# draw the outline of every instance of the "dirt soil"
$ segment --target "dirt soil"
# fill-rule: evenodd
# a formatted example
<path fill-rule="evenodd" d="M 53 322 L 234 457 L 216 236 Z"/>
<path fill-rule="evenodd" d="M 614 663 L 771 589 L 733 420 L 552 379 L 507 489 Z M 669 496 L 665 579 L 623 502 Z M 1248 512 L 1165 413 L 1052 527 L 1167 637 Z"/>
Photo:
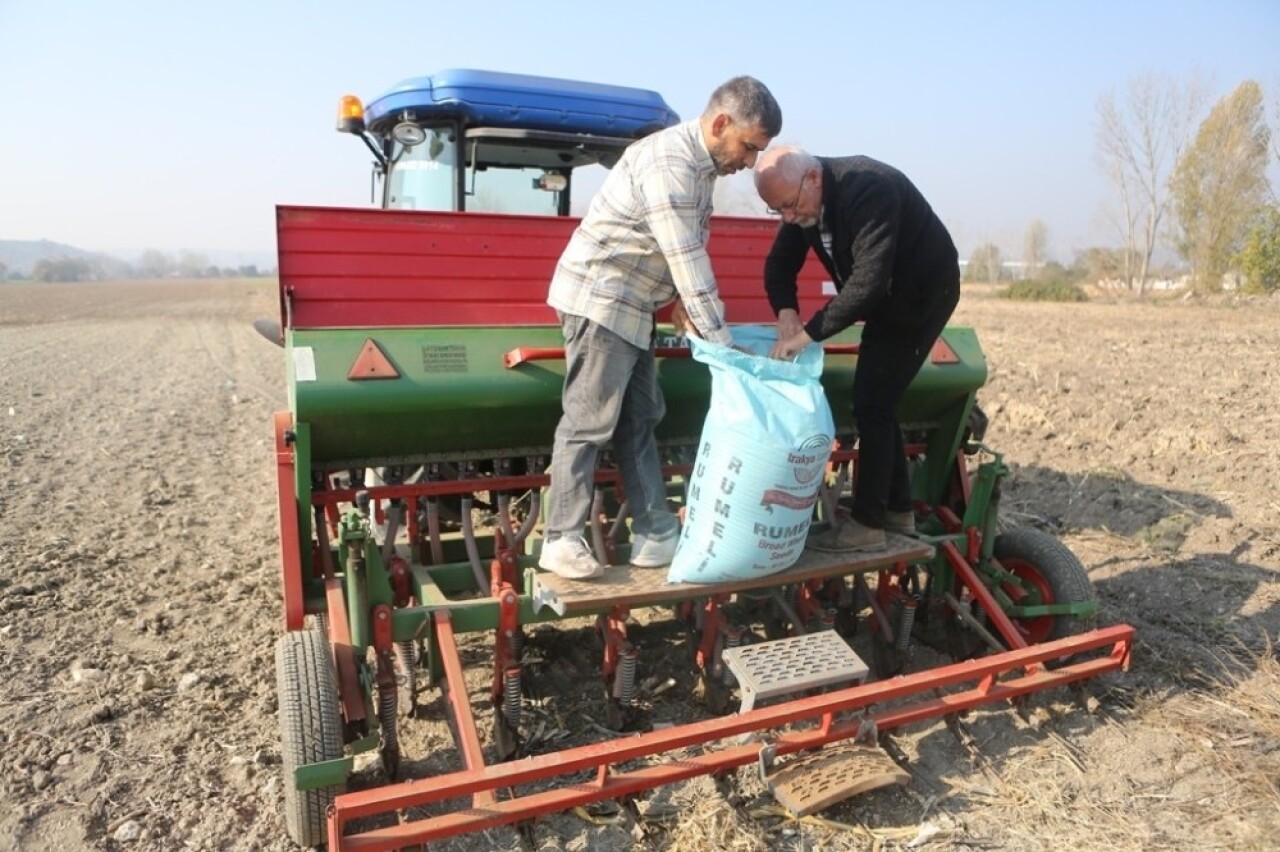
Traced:
<path fill-rule="evenodd" d="M 1131 672 L 1094 681 L 1084 694 L 1062 689 L 1036 698 L 1027 720 L 1005 705 L 971 713 L 964 722 L 969 748 L 941 722 L 917 725 L 894 737 L 913 769 L 911 784 L 867 793 L 800 822 L 781 817 L 750 770 L 724 780 L 698 779 L 643 796 L 636 811 L 599 809 L 544 818 L 524 841 L 510 828 L 439 844 L 442 849 L 810 850 L 899 849 L 1274 849 L 1280 817 L 1280 505 L 1280 299 L 1055 304 L 1012 303 L 969 288 L 955 320 L 976 327 L 992 372 L 980 400 L 992 420 L 987 440 L 1012 466 L 1002 506 L 1002 523 L 1035 526 L 1058 535 L 1083 561 L 1101 598 L 1101 624 L 1129 623 L 1138 630 Z M 0 848 L 23 850 L 285 850 L 273 646 L 282 629 L 271 413 L 286 407 L 282 353 L 253 332 L 252 319 L 275 314 L 274 281 L 0 285 Z M 599 669 L 588 625 L 534 630 L 528 652 L 542 678 L 528 711 L 550 748 L 591 731 L 580 690 L 553 694 Z M 635 633 L 659 651 L 641 655 L 642 706 L 651 723 L 691 715 L 689 654 L 661 651 L 684 644 L 680 634 L 653 618 Z M 437 690 L 424 693 L 402 736 L 407 759 L 418 774 L 457 767 Z M 487 645 L 479 634 L 464 647 L 471 693 L 486 737 Z M 381 784 L 377 762 L 362 761 L 353 787 Z"/>

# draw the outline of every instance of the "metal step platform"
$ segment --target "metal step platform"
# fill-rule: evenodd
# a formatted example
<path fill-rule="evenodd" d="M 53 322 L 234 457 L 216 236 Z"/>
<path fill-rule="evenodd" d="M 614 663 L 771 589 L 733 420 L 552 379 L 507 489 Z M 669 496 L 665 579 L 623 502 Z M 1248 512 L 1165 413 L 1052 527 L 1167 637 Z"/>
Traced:
<path fill-rule="evenodd" d="M 914 562 L 933 559 L 934 548 L 913 538 L 890 533 L 886 550 L 869 553 L 828 553 L 805 550 L 795 565 L 782 572 L 740 580 L 708 584 L 667 583 L 667 568 L 638 568 L 628 565 L 608 566 L 603 577 L 587 581 L 569 580 L 549 572 L 537 571 L 530 591 L 536 611 L 547 606 L 560 616 L 589 615 L 607 611 L 616 606 L 652 606 L 683 601 L 704 596 L 767 588 L 876 570 L 900 562 Z"/>
<path fill-rule="evenodd" d="M 862 683 L 867 679 L 869 669 L 842 637 L 833 630 L 825 630 L 781 639 L 726 649 L 721 658 L 736 677 L 741 695 L 741 713 L 753 709 L 757 700 L 763 700 L 836 684 Z"/>
<path fill-rule="evenodd" d="M 784 765 L 771 767 L 762 777 L 777 801 L 797 817 L 805 816 L 829 807 L 849 797 L 893 784 L 907 786 L 912 777 L 877 746 L 845 742 L 827 746 L 818 752 L 790 760 Z"/>

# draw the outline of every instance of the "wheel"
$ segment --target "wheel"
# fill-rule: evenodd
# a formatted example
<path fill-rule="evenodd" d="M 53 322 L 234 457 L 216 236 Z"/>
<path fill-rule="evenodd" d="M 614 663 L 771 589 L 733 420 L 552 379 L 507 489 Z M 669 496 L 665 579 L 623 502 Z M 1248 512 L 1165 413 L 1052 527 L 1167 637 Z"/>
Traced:
<path fill-rule="evenodd" d="M 1005 583 L 1000 589 L 1017 604 L 1066 604 L 1096 601 L 1094 590 L 1083 566 L 1070 550 L 1058 540 L 1040 530 L 1021 528 L 997 536 L 992 553 L 1007 571 L 1019 578 L 1024 585 Z M 1097 621 L 1095 615 L 1084 618 L 1067 615 L 1012 619 L 1014 624 L 1029 645 L 1066 637 L 1092 629 Z M 947 624 L 948 642 L 953 658 L 968 659 L 990 650 L 977 634 L 952 617 Z M 970 602 L 971 613 L 999 639 L 998 633 L 976 602 Z"/>
<path fill-rule="evenodd" d="M 347 782 L 299 792 L 294 785 L 294 771 L 298 766 L 338 759 L 343 756 L 343 735 L 339 709 L 339 697 L 327 641 L 317 630 L 288 632 L 276 643 L 276 662 L 279 704 L 278 711 L 282 743 L 286 823 L 288 832 L 295 842 L 305 847 L 323 844 L 326 839 L 326 812 L 336 795 L 345 791 Z"/>
<path fill-rule="evenodd" d="M 1028 585 L 1031 590 L 1006 583 L 1001 589 L 1017 604 L 1070 604 L 1096 601 L 1093 587 L 1083 566 L 1071 551 L 1057 539 L 1039 530 L 1022 527 L 996 537 L 993 553 L 1005 569 Z M 1030 645 L 1075 635 L 1093 629 L 1097 617 L 1049 616 L 1014 620 Z"/>

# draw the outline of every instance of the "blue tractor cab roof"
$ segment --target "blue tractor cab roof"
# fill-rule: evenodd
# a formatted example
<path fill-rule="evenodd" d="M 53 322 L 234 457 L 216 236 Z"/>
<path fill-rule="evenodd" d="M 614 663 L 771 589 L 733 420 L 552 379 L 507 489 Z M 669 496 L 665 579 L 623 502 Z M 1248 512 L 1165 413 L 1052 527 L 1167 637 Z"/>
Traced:
<path fill-rule="evenodd" d="M 366 125 L 373 134 L 384 135 L 410 111 L 418 122 L 439 118 L 458 118 L 464 126 L 540 130 L 636 139 L 679 122 L 679 117 L 656 91 L 519 74 L 467 69 L 449 69 L 427 76 L 406 79 L 368 104 L 365 110 Z"/>

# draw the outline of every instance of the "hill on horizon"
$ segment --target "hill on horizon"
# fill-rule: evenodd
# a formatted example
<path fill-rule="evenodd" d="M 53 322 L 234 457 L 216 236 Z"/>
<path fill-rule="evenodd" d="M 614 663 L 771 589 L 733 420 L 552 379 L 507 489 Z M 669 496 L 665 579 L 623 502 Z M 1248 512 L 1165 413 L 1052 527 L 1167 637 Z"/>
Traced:
<path fill-rule="evenodd" d="M 56 260 L 64 258 L 79 258 L 87 261 L 96 259 L 107 260 L 119 260 L 106 254 L 82 249 L 70 245 L 43 239 L 41 240 L 0 240 L 0 262 L 12 273 L 30 275 L 36 263 L 41 260 Z"/>
<path fill-rule="evenodd" d="M 165 261 L 160 266 L 169 267 L 196 264 L 202 268 L 209 266 L 237 268 L 252 266 L 260 270 L 273 269 L 276 263 L 275 251 L 195 250 L 119 250 L 112 253 L 88 250 L 46 239 L 36 240 L 0 240 L 0 264 L 4 266 L 5 276 L 30 277 L 39 261 L 81 260 L 90 265 L 100 277 L 127 277 L 140 261 L 146 262 L 146 255 L 159 255 Z"/>

